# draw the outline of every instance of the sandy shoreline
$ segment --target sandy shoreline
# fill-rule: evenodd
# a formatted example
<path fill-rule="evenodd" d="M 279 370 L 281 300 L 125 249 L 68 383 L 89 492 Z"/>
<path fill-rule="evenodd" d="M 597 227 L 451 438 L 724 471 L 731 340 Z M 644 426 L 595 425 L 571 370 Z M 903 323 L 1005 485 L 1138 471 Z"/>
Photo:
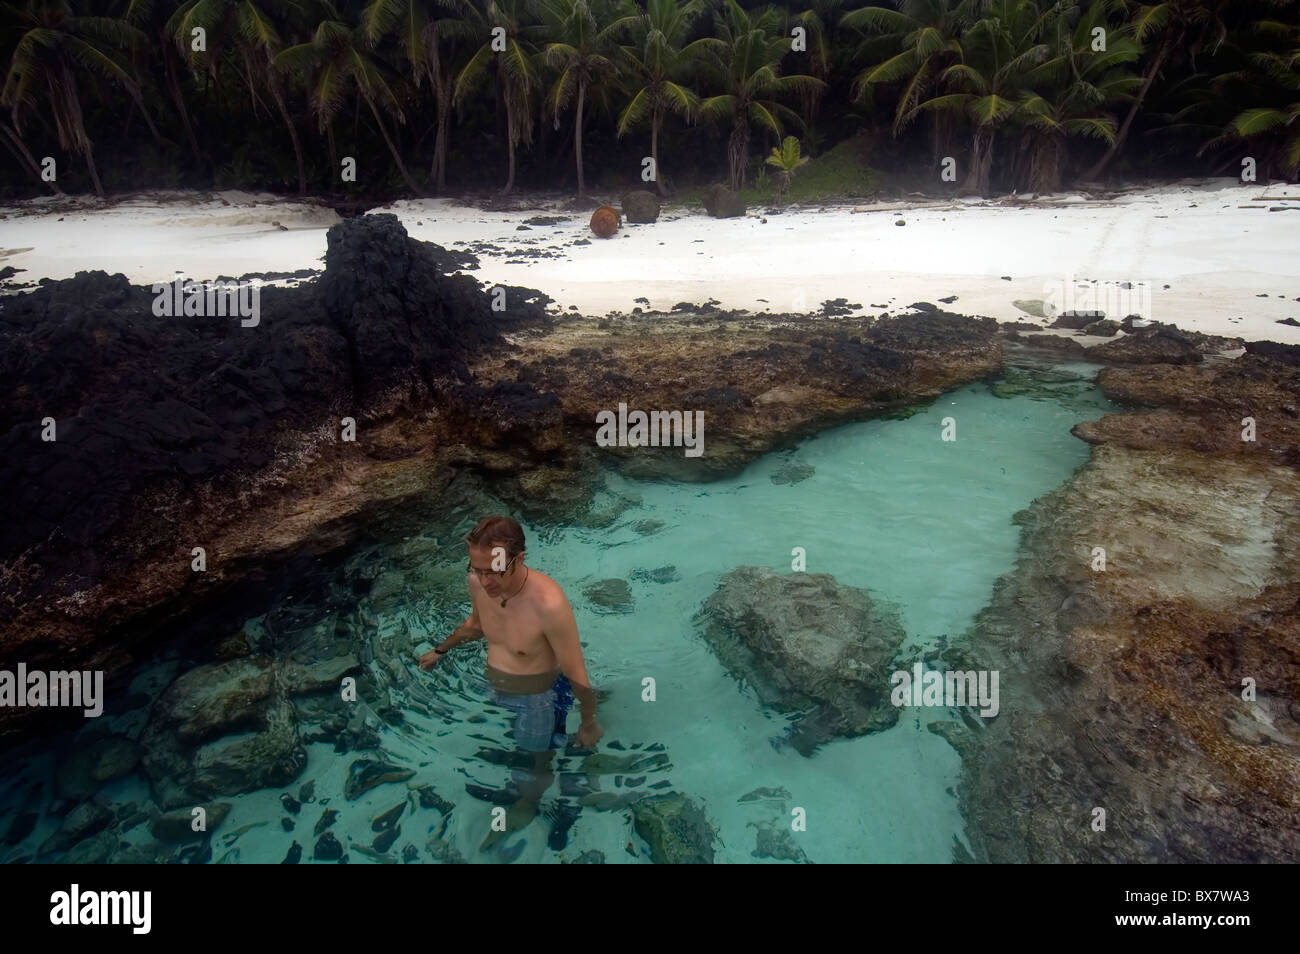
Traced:
<path fill-rule="evenodd" d="M 536 287 L 556 299 L 555 309 L 595 316 L 640 307 L 668 311 L 675 303 L 715 300 L 723 307 L 776 312 L 819 312 L 822 301 L 844 298 L 863 314 L 898 313 L 913 302 L 956 298 L 946 306 L 955 312 L 1047 324 L 1013 304 L 1045 299 L 1061 308 L 1104 307 L 1119 319 L 1130 310 L 1195 331 L 1300 344 L 1300 328 L 1276 323 L 1300 316 L 1300 214 L 1300 186 L 1218 179 L 1124 192 L 1099 199 L 1072 194 L 987 200 L 884 202 L 873 205 L 752 211 L 743 219 L 715 220 L 677 206 L 667 207 L 657 224 L 626 226 L 611 240 L 596 239 L 587 228 L 588 213 L 561 211 L 553 201 L 539 201 L 535 211 L 489 212 L 448 199 L 405 200 L 377 210 L 396 213 L 412 236 L 479 256 L 478 280 Z M 150 193 L 107 205 L 91 200 L 39 200 L 0 208 L 0 265 L 23 269 L 14 282 L 68 278 L 81 269 L 120 272 L 139 284 L 171 280 L 322 267 L 326 230 L 340 219 L 330 208 L 263 193 Z M 564 217 L 563 222 L 518 228 L 524 220 L 539 215 Z"/>

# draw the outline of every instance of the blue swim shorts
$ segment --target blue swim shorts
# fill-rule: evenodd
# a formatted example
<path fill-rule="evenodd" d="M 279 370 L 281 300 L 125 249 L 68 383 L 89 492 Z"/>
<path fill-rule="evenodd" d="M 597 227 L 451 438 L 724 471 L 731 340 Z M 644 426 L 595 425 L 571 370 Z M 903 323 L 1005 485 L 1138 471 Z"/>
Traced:
<path fill-rule="evenodd" d="M 492 701 L 516 713 L 514 732 L 516 742 L 524 751 L 539 752 L 564 748 L 567 743 L 567 716 L 574 699 L 571 685 L 564 675 L 560 674 L 550 688 L 540 693 L 525 695 L 502 692 L 494 688 L 490 691 Z"/>

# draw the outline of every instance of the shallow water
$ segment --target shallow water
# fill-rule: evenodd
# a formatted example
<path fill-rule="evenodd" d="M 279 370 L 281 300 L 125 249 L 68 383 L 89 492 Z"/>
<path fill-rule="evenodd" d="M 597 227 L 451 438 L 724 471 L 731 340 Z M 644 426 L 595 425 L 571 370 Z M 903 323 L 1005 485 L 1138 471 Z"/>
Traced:
<path fill-rule="evenodd" d="M 925 726 L 956 715 L 944 708 L 908 709 L 889 731 L 825 744 L 809 759 L 778 743 L 790 719 L 759 704 L 752 690 L 724 671 L 691 621 L 724 572 L 748 563 L 790 572 L 793 548 L 804 548 L 809 573 L 827 573 L 896 607 L 907 632 L 907 648 L 924 651 L 964 632 L 1016 557 L 1019 532 L 1011 517 L 1037 497 L 1056 488 L 1087 458 L 1087 446 L 1069 433 L 1070 426 L 1113 409 L 1089 383 L 1092 365 L 1054 364 L 1057 374 L 1011 370 L 1001 382 L 964 386 L 907 417 L 837 427 L 756 462 L 737 477 L 704 485 L 649 483 L 609 475 L 607 503 L 625 508 L 607 528 L 525 526 L 530 564 L 560 581 L 574 606 L 593 684 L 611 695 L 601 706 L 602 752 L 625 757 L 656 748 L 628 773 L 586 776 L 578 756 L 561 756 L 561 777 L 542 800 L 544 813 L 577 783 L 622 795 L 625 780 L 690 795 L 717 829 L 716 862 L 753 862 L 758 825 L 789 830 L 792 809 L 805 809 L 808 828 L 792 837 L 811 862 L 949 862 L 966 836 L 954 793 L 961 767 L 957 752 Z M 372 844 L 374 816 L 408 799 L 390 856 L 398 860 L 409 843 L 420 861 L 461 856 L 472 863 L 503 859 L 477 850 L 490 825 L 492 804 L 466 794 L 466 784 L 499 790 L 508 776 L 510 714 L 487 703 L 482 642 L 457 650 L 432 673 L 420 673 L 413 660 L 468 614 L 462 556 L 447 546 L 447 557 L 395 602 L 357 611 L 372 660 L 362 655 L 407 717 L 399 726 L 371 718 L 381 750 L 337 753 L 329 743 L 309 743 L 307 768 L 288 786 L 219 799 L 235 806 L 211 839 L 211 861 L 279 863 L 295 840 L 311 860 L 315 824 L 326 804 L 341 814 L 331 830 L 345 847 Z M 67 806 L 50 806 L 57 761 L 74 740 L 67 734 L 1 754 L 0 833 L 24 810 L 40 815 L 30 835 L 0 851 L 5 860 L 28 859 L 57 827 Z M 598 848 L 609 863 L 646 862 L 649 854 L 625 809 L 603 812 L 587 807 L 574 824 L 562 853 L 549 849 L 544 816 L 506 840 L 508 858 L 553 863 Z M 415 770 L 411 781 L 380 785 L 353 802 L 342 795 L 349 764 L 375 756 Z M 629 614 L 605 611 L 583 596 L 584 587 L 606 578 L 628 579 L 635 605 Z M 148 807 L 149 787 L 138 771 L 101 789 L 101 802 Z M 142 668 L 131 688 L 154 696 L 185 666 L 173 657 Z M 314 780 L 314 798 L 285 831 L 280 796 Z M 144 708 L 97 720 L 133 738 L 147 717 Z M 407 792 L 425 784 L 456 806 L 446 817 Z M 118 834 L 129 843 L 150 843 L 148 823 Z M 654 678 L 657 700 L 642 701 L 643 679 Z M 948 417 L 955 421 L 956 441 L 940 439 Z M 667 567 L 664 583 L 637 573 Z M 252 619 L 245 628 L 255 642 L 261 621 Z M 776 793 L 739 801 L 760 787 Z M 374 860 L 354 849 L 351 864 Z"/>

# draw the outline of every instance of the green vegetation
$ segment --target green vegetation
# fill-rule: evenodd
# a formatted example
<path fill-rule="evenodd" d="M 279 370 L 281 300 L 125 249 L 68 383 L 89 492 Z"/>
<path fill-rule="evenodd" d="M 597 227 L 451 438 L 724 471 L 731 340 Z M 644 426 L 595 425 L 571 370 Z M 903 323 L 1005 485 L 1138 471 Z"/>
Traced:
<path fill-rule="evenodd" d="M 1300 0 L 881 0 L 803 0 L 783 6 L 744 0 L 6 0 L 1 5 L 0 142 L 11 157 L 3 194 L 217 185 L 383 197 L 518 185 L 586 193 L 588 181 L 608 190 L 643 187 L 642 170 L 653 165 L 658 192 L 677 196 L 716 180 L 766 200 L 787 180 L 789 200 L 867 195 L 875 186 L 871 168 L 926 189 L 979 194 L 1015 189 L 1042 192 L 1113 176 L 1238 174 L 1246 157 L 1255 160 L 1259 178 L 1300 176 Z M 792 179 L 767 167 L 764 158 L 793 136 L 811 162 Z M 339 175 L 347 158 L 358 168 L 355 182 Z M 41 177 L 53 158 L 58 178 Z"/>
<path fill-rule="evenodd" d="M 776 171 L 778 198 L 784 195 L 788 189 L 795 172 L 809 161 L 807 157 L 802 156 L 798 139 L 792 136 L 788 136 L 783 141 L 781 147 L 774 147 L 766 161 L 767 165 L 774 167 Z"/>
<path fill-rule="evenodd" d="M 863 199 L 873 196 L 882 188 L 882 177 L 867 165 L 868 150 L 866 137 L 859 135 L 836 146 L 816 158 L 800 157 L 806 164 L 800 167 L 783 196 L 785 202 L 811 203 L 838 199 Z M 741 192 L 747 204 L 754 205 L 778 201 L 774 168 L 767 187 L 758 186 Z"/>

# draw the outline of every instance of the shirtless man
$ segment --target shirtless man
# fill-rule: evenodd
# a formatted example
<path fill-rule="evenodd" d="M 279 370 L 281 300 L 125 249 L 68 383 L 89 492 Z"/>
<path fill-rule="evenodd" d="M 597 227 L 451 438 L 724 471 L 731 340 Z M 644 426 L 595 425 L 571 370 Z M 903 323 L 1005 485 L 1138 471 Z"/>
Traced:
<path fill-rule="evenodd" d="M 533 754 L 533 770 L 519 786 L 520 799 L 507 812 L 507 827 L 511 832 L 525 826 L 535 817 L 538 802 L 553 780 L 551 765 L 555 749 L 566 745 L 566 714 L 575 694 L 581 706 L 582 719 L 577 735 L 578 746 L 592 749 L 604 733 L 596 720 L 597 697 L 590 687 L 573 610 L 557 581 L 524 565 L 524 533 L 517 521 L 506 517 L 493 516 L 482 519 L 466 538 L 469 553 L 468 584 L 472 602 L 471 615 L 446 640 L 418 660 L 421 669 L 431 669 L 452 647 L 483 637 L 488 643 L 487 676 L 493 688 L 493 701 L 516 712 L 515 737 L 520 748 Z M 483 848 L 490 848 L 503 833 L 491 832 Z"/>

